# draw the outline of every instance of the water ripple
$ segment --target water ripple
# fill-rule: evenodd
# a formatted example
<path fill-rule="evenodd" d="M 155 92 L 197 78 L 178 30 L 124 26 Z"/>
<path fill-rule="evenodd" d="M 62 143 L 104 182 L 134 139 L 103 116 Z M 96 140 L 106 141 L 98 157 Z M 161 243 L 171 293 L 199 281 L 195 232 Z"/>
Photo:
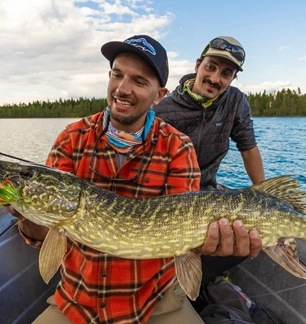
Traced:
<path fill-rule="evenodd" d="M 271 118 L 254 117 L 254 125 L 256 133 L 256 139 L 263 158 L 266 177 L 269 178 L 281 175 L 287 174 L 295 176 L 306 190 L 306 118 L 302 117 L 286 118 L 276 117 Z M 64 119 L 0 119 L 0 139 L 1 137 L 0 151 L 12 155 L 39 163 L 44 163 L 45 160 L 57 135 L 68 124 L 78 119 Z M 223 184 L 234 188 L 244 187 L 252 185 L 244 169 L 240 154 L 236 149 L 233 143 L 228 154 L 221 164 L 218 174 L 218 181 Z"/>
<path fill-rule="evenodd" d="M 262 155 L 265 170 L 266 178 L 269 178 L 282 175 L 293 175 L 299 180 L 303 188 L 306 189 L 306 118 L 302 117 L 296 117 L 284 118 L 280 117 L 274 118 L 270 118 L 254 117 L 254 125 L 256 133 L 256 139 Z M 218 181 L 223 184 L 234 188 L 252 185 L 244 169 L 240 154 L 232 142 L 231 148 L 228 154 L 221 164 L 218 174 Z"/>

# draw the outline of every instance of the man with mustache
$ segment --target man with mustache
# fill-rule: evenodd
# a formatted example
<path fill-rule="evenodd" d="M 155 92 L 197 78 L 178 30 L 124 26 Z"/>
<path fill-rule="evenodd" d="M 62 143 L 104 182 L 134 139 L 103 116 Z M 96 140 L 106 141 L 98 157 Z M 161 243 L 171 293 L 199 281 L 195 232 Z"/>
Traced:
<path fill-rule="evenodd" d="M 190 137 L 196 150 L 198 161 L 201 171 L 201 189 L 218 187 L 216 175 L 221 162 L 229 150 L 230 144 L 230 139 L 234 141 L 241 154 L 246 172 L 253 183 L 257 183 L 265 179 L 261 155 L 256 143 L 250 107 L 245 95 L 238 89 L 230 85 L 237 76 L 237 72 L 242 71 L 242 66 L 245 60 L 245 52 L 241 44 L 236 39 L 226 36 L 219 36 L 208 43 L 196 62 L 195 73 L 189 74 L 182 77 L 179 85 L 170 95 L 166 97 L 154 108 L 156 115 L 160 117 L 173 126 Z M 230 268 L 245 259 L 234 255 L 221 258 L 221 254 L 216 251 L 216 257 L 202 256 L 204 277 L 202 282 L 203 286 L 211 279 L 226 269 Z"/>
<path fill-rule="evenodd" d="M 237 76 L 237 72 L 242 71 L 242 66 L 245 60 L 245 52 L 241 44 L 234 37 L 220 36 L 209 42 L 197 60 L 194 73 L 183 76 L 178 87 L 168 96 L 163 99 L 154 109 L 157 115 L 190 137 L 196 149 L 198 160 L 201 170 L 201 189 L 209 187 L 217 187 L 216 175 L 221 162 L 229 150 L 229 139 L 233 140 L 241 154 L 246 171 L 252 182 L 256 183 L 265 179 L 263 165 L 260 153 L 256 143 L 250 106 L 244 94 L 238 89 L 230 85 Z"/>

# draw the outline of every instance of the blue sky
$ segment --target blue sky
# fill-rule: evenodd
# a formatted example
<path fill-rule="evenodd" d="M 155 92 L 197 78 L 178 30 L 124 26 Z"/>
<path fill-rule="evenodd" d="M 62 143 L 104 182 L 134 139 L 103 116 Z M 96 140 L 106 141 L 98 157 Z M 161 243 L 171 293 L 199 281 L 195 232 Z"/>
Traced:
<path fill-rule="evenodd" d="M 296 0 L 287 1 L 265 0 L 221 0 L 217 1 L 195 0 L 186 1 L 170 0 L 96 0 L 92 1 L 72 0 L 0 0 L 0 12 L 1 26 L 0 30 L 1 46 L 0 104 L 26 102 L 38 100 L 50 100 L 83 97 L 105 97 L 106 93 L 109 67 L 108 63 L 100 53 L 100 48 L 103 43 L 113 40 L 122 40 L 136 34 L 148 34 L 158 39 L 169 52 L 170 77 L 167 85 L 170 91 L 174 89 L 182 75 L 194 71 L 195 61 L 207 43 L 212 39 L 221 35 L 233 36 L 243 44 L 246 52 L 244 71 L 238 74 L 238 79 L 232 83 L 246 93 L 279 90 L 283 88 L 299 89 L 306 94 L 306 1 Z"/>

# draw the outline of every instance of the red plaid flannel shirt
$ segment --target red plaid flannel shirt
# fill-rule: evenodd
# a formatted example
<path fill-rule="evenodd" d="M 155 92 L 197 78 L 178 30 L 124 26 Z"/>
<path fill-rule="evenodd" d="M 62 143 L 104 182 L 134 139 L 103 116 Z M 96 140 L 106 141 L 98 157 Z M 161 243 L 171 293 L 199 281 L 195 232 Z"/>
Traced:
<path fill-rule="evenodd" d="M 199 190 L 200 174 L 195 151 L 189 138 L 158 118 L 155 118 L 153 126 L 148 135 L 144 145 L 136 145 L 133 152 L 119 169 L 116 168 L 116 153 L 108 144 L 105 134 L 98 141 L 92 165 L 95 170 L 110 178 L 132 178 L 138 176 L 135 180 L 124 182 L 113 181 L 95 174 L 89 167 L 95 143 L 102 132 L 102 125 L 103 113 L 98 113 L 67 126 L 65 130 L 60 133 L 55 142 L 48 157 L 46 164 L 59 169 L 73 173 L 104 188 L 125 196 L 136 197 L 148 197 Z M 157 303 L 173 282 L 175 272 L 172 258 L 145 260 L 128 260 L 110 256 L 68 239 L 68 247 L 67 252 L 63 260 L 61 269 L 62 279 L 57 288 L 55 295 L 55 301 L 63 313 L 74 323 L 123 323 L 146 323 Z"/>

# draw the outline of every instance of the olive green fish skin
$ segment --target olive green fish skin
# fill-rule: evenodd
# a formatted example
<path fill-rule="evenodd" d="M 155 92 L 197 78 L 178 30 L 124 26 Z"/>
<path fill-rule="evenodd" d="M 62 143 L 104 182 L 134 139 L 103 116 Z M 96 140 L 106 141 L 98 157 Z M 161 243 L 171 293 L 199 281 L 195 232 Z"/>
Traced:
<path fill-rule="evenodd" d="M 3 180 L 8 179 L 19 192 L 20 200 L 15 202 L 11 202 L 12 206 L 30 220 L 38 224 L 65 230 L 66 234 L 74 240 L 100 251 L 123 258 L 144 259 L 177 256 L 204 243 L 208 225 L 215 220 L 225 216 L 230 222 L 240 218 L 248 229 L 256 228 L 260 233 L 263 243 L 263 247 L 275 245 L 279 237 L 288 236 L 306 239 L 306 194 L 298 190 L 298 182 L 291 178 L 275 178 L 275 185 L 284 183 L 284 190 L 288 187 L 288 197 L 294 193 L 300 210 L 296 211 L 289 203 L 270 194 L 253 188 L 207 191 L 140 199 L 122 197 L 98 187 L 73 175 L 48 168 L 21 165 L 16 163 L 0 161 L 0 175 Z M 268 184 L 274 187 L 272 178 Z"/>

